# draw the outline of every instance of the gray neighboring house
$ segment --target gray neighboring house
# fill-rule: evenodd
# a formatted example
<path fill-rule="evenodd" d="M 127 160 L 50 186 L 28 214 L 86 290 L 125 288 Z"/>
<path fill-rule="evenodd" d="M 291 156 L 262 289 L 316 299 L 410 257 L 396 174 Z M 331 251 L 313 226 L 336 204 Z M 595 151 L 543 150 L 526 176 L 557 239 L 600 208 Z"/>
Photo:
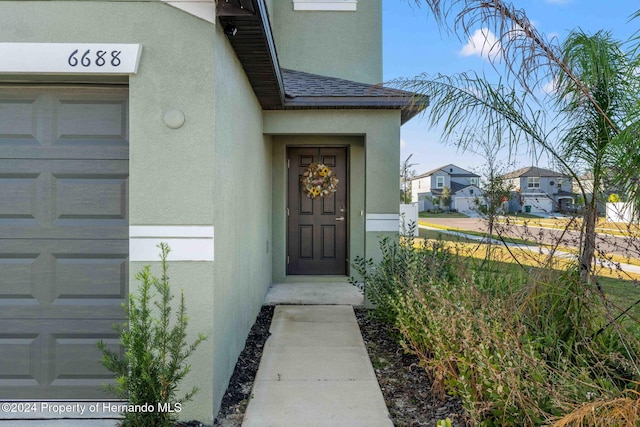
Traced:
<path fill-rule="evenodd" d="M 445 187 L 450 188 L 452 200 L 450 208 L 462 212 L 470 212 L 474 210 L 476 199 L 482 196 L 482 191 L 478 188 L 480 176 L 457 166 L 450 164 L 416 176 L 412 181 L 412 202 L 418 202 L 420 212 L 438 207 L 437 203 L 433 203 L 434 198 L 440 198 Z"/>
<path fill-rule="evenodd" d="M 515 212 L 521 212 L 539 214 L 546 214 L 554 212 L 565 212 L 573 207 L 575 195 L 572 191 L 572 180 L 568 175 L 547 169 L 532 166 L 522 168 L 504 175 L 506 182 L 511 184 L 514 189 L 509 205 L 509 210 Z"/>
<path fill-rule="evenodd" d="M 616 193 L 621 193 L 618 187 L 612 183 L 612 179 L 606 176 L 598 196 L 598 204 L 597 202 L 598 213 L 604 215 L 606 212 L 606 204 L 610 195 Z M 582 190 L 584 190 L 586 201 L 590 200 L 593 195 L 593 189 L 594 181 L 592 172 L 588 172 L 578 177 L 578 182 L 573 182 L 573 191 L 577 196 L 582 195 Z M 582 188 L 581 190 L 580 184 Z"/>

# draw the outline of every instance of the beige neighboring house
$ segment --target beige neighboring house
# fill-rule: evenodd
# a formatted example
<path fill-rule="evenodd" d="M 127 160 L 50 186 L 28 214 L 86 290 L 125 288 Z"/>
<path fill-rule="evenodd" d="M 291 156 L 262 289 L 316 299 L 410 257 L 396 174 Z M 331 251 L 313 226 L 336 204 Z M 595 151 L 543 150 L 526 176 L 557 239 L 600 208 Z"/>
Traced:
<path fill-rule="evenodd" d="M 585 201 L 589 201 L 593 195 L 594 180 L 592 172 L 588 172 L 578 177 L 578 182 L 573 182 L 573 192 L 577 195 L 582 195 L 583 189 L 585 193 Z M 598 210 L 599 214 L 605 214 L 606 210 L 606 203 L 610 195 L 619 191 L 611 182 L 611 179 L 605 177 L 605 180 L 601 187 L 600 193 L 598 196 Z M 581 184 L 582 190 L 580 187 Z"/>
<path fill-rule="evenodd" d="M 509 210 L 511 211 L 538 214 L 549 214 L 553 212 L 565 212 L 573 207 L 575 195 L 572 191 L 572 180 L 568 175 L 547 169 L 532 166 L 519 169 L 504 175 L 505 181 L 515 189 L 513 195 L 510 199 Z"/>
<path fill-rule="evenodd" d="M 472 212 L 475 207 L 475 199 L 482 197 L 482 192 L 478 186 L 479 184 L 480 176 L 457 166 L 450 164 L 416 176 L 412 181 L 411 189 L 412 193 L 412 202 L 418 202 L 419 210 L 424 211 L 438 207 L 439 203 L 434 203 L 434 199 L 438 200 L 441 196 L 445 186 L 451 190 L 451 204 L 450 208 L 459 212 Z"/>

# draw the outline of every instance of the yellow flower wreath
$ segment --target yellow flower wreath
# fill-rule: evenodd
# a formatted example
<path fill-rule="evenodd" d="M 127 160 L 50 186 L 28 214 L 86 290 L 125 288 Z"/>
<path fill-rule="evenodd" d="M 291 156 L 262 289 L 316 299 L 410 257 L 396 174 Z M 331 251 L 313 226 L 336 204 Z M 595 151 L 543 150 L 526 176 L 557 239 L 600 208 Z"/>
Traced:
<path fill-rule="evenodd" d="M 302 190 L 308 198 L 313 199 L 326 196 L 335 192 L 336 191 L 339 180 L 331 169 L 322 163 L 315 162 L 309 165 L 307 169 L 303 174 L 300 183 L 301 181 Z"/>

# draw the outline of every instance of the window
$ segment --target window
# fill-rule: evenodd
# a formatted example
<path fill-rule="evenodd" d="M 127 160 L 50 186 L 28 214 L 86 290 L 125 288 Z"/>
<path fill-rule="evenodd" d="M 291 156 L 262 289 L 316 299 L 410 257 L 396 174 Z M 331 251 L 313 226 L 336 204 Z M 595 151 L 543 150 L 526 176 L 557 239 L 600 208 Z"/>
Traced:
<path fill-rule="evenodd" d="M 540 177 L 528 177 L 527 186 L 527 188 L 532 189 L 539 189 L 540 187 Z"/>
<path fill-rule="evenodd" d="M 357 4 L 357 0 L 293 0 L 293 6 L 295 11 L 356 11 Z"/>
<path fill-rule="evenodd" d="M 558 181 L 558 189 L 562 189 L 563 182 L 563 178 L 559 178 Z"/>
<path fill-rule="evenodd" d="M 444 186 L 444 176 L 437 176 L 436 179 L 436 188 L 443 188 Z"/>
<path fill-rule="evenodd" d="M 479 179 L 477 178 L 471 178 L 470 182 L 472 186 L 473 185 L 478 186 L 479 182 Z"/>

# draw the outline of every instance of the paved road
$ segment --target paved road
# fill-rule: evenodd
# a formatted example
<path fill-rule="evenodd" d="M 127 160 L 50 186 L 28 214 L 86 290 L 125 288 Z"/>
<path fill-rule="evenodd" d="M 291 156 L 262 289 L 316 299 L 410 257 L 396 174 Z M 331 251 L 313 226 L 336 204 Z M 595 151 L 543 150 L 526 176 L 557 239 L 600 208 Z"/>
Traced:
<path fill-rule="evenodd" d="M 575 248 L 580 247 L 580 233 L 576 231 L 570 231 L 532 226 L 525 227 L 521 225 L 497 223 L 495 235 L 498 230 L 502 236 L 524 239 L 549 244 L 554 244 L 560 240 L 560 246 Z M 629 238 L 599 233 L 597 237 L 596 246 L 602 256 L 608 254 L 614 254 L 632 258 L 640 258 L 640 239 Z M 487 231 L 486 220 L 474 218 L 421 218 L 422 221 L 450 228 L 483 232 Z"/>

